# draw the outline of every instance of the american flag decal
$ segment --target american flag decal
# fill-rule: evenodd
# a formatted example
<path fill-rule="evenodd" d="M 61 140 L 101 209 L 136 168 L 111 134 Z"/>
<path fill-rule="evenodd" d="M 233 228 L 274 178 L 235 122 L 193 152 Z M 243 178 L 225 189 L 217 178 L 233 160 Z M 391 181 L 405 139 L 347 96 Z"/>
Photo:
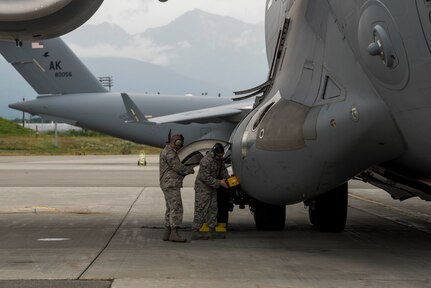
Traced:
<path fill-rule="evenodd" d="M 44 45 L 39 43 L 40 42 L 32 42 L 32 49 L 40 49 L 44 48 Z"/>

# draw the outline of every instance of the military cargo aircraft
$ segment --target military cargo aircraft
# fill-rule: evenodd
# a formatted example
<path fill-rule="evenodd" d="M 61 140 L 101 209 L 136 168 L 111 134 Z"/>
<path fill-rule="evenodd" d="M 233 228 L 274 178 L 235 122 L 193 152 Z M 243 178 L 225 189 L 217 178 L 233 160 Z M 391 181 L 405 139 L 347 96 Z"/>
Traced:
<path fill-rule="evenodd" d="M 266 0 L 266 46 L 270 70 L 267 81 L 255 88 L 239 92 L 238 102 L 256 95 L 252 111 L 240 121 L 230 136 L 232 167 L 241 184 L 241 189 L 252 197 L 251 205 L 257 227 L 266 230 L 278 230 L 284 228 L 286 205 L 303 202 L 308 207 L 310 222 L 322 231 L 341 231 L 345 228 L 347 213 L 347 182 L 351 179 L 360 179 L 371 183 L 387 191 L 395 199 L 402 200 L 416 196 L 427 201 L 431 200 L 431 137 L 427 136 L 431 128 L 430 98 L 431 84 L 431 25 L 430 20 L 431 0 Z M 144 102 L 137 107 L 127 97 L 122 96 L 127 110 L 143 110 Z M 146 114 L 133 111 L 137 116 L 136 122 Z"/>
<path fill-rule="evenodd" d="M 69 32 L 80 26 L 90 18 L 99 8 L 104 0 L 16 0 L 12 1 L 8 0 L 0 0 L 0 39 L 15 41 L 16 46 L 21 46 L 23 41 L 34 41 L 56 37 L 60 36 Z"/>
<path fill-rule="evenodd" d="M 347 213 L 347 182 L 351 179 L 361 179 L 385 190 L 395 199 L 402 200 L 417 196 L 424 200 L 431 201 L 431 138 L 428 133 L 431 129 L 431 17 L 431 0 L 266 0 L 266 48 L 270 69 L 267 81 L 258 87 L 240 92 L 242 99 L 257 95 L 253 110 L 235 129 L 230 139 L 232 167 L 244 191 L 256 200 L 252 203 L 257 228 L 272 230 L 283 229 L 285 222 L 285 205 L 303 202 L 308 206 L 310 222 L 322 231 L 341 231 L 345 228 Z"/>
<path fill-rule="evenodd" d="M 285 219 L 285 205 L 301 202 L 308 206 L 310 221 L 321 231 L 342 231 L 345 227 L 347 211 L 347 181 L 354 178 L 369 182 L 387 191 L 395 199 L 401 200 L 416 196 L 431 201 L 431 138 L 428 133 L 431 129 L 431 20 L 431 0 L 400 0 L 266 0 L 266 40 L 268 61 L 271 67 L 267 81 L 251 94 L 263 93 L 256 101 L 254 110 L 238 125 L 231 138 L 232 148 L 232 167 L 244 190 L 254 198 L 271 205 L 263 204 L 256 207 L 255 216 L 256 224 L 265 228 L 282 229 Z"/>
<path fill-rule="evenodd" d="M 195 152 L 202 151 L 211 147 L 214 143 L 213 138 L 226 143 L 237 123 L 252 109 L 253 101 L 247 100 L 237 102 L 227 97 L 221 97 L 181 95 L 169 95 L 109 92 L 59 37 L 34 43 L 23 41 L 23 47 L 17 48 L 12 42 L 0 41 L 0 52 L 28 82 L 40 96 L 33 100 L 12 104 L 9 107 L 42 117 L 47 120 L 65 123 L 111 135 L 117 137 L 157 147 L 164 147 L 170 131 L 184 135 L 186 144 L 194 143 L 199 147 Z"/>

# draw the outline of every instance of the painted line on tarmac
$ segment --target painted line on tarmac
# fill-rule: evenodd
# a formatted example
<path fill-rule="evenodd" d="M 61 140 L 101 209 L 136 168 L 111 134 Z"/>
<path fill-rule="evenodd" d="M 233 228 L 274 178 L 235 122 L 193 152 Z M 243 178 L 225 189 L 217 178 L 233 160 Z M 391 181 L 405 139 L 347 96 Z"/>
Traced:
<path fill-rule="evenodd" d="M 349 196 L 357 200 L 363 201 L 368 203 L 377 205 L 385 208 L 386 212 L 382 210 L 372 210 L 364 208 L 358 207 L 351 207 L 353 208 L 366 213 L 379 217 L 386 219 L 393 222 L 410 228 L 424 233 L 431 234 L 431 217 L 429 214 L 417 212 L 410 211 L 396 207 L 388 205 L 365 197 L 356 195 L 349 193 Z M 398 213 L 398 217 L 396 214 L 390 215 L 388 214 L 388 210 L 394 213 L 394 212 Z"/>
<path fill-rule="evenodd" d="M 84 270 L 76 279 L 76 280 L 80 280 L 83 276 L 91 267 L 108 247 L 111 242 L 117 233 L 123 225 L 124 222 L 129 215 L 132 209 L 139 199 L 143 193 L 147 188 L 148 187 L 144 187 L 133 202 L 129 208 L 127 212 L 120 222 L 111 236 L 108 240 L 107 242 L 101 250 L 89 264 Z"/>
<path fill-rule="evenodd" d="M 429 214 L 419 212 L 415 212 L 400 208 L 389 205 L 384 204 L 380 202 L 364 197 L 349 193 L 349 196 L 356 199 L 366 202 L 382 206 L 389 209 L 394 210 L 401 213 L 401 214 L 405 214 L 405 215 L 423 219 L 424 218 L 426 218 L 426 222 L 427 221 L 431 222 L 431 215 Z"/>

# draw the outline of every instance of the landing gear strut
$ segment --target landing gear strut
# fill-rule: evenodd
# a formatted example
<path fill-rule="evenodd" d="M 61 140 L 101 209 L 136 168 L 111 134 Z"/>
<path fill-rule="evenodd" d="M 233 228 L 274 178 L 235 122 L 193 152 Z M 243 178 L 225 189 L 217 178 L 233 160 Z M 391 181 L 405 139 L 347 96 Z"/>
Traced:
<path fill-rule="evenodd" d="M 340 232 L 344 230 L 347 216 L 348 193 L 348 186 L 346 182 L 340 186 L 312 200 L 310 200 L 305 203 L 309 208 L 309 219 L 312 224 L 322 232 Z"/>

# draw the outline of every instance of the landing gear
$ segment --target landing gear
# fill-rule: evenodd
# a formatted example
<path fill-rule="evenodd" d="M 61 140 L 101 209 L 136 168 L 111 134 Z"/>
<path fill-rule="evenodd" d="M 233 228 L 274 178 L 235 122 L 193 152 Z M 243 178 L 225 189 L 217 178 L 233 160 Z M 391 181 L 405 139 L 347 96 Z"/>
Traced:
<path fill-rule="evenodd" d="M 271 231 L 279 231 L 283 230 L 285 225 L 286 209 L 285 205 L 273 205 L 264 203 L 257 200 L 253 200 L 252 210 L 254 217 L 255 223 L 258 230 Z"/>
<path fill-rule="evenodd" d="M 222 187 L 220 187 L 217 191 L 217 206 L 218 210 L 217 217 L 217 222 L 220 223 L 224 223 L 228 224 L 229 212 L 230 211 L 232 211 L 230 203 L 230 198 L 231 200 L 229 188 L 228 190 Z"/>
<path fill-rule="evenodd" d="M 347 216 L 348 193 L 348 186 L 346 182 L 340 186 L 312 200 L 306 202 L 306 205 L 309 206 L 309 219 L 312 224 L 322 232 L 340 232 L 344 230 Z"/>

